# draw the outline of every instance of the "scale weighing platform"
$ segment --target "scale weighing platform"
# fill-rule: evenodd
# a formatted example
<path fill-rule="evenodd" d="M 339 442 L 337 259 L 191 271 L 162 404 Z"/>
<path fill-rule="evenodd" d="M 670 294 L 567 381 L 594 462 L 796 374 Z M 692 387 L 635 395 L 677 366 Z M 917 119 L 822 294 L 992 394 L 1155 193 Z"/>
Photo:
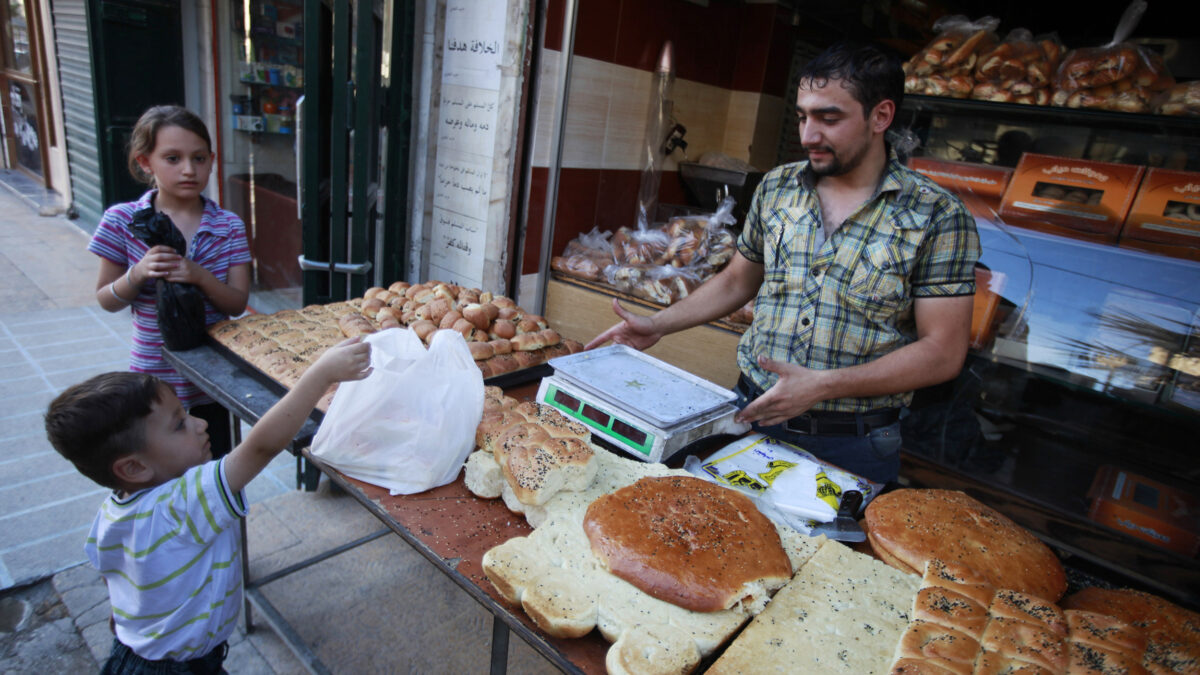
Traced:
<path fill-rule="evenodd" d="M 548 362 L 555 372 L 541 380 L 536 401 L 550 406 L 585 425 L 593 432 L 635 457 L 648 462 L 663 461 L 694 441 L 717 434 L 741 434 L 749 429 L 749 425 L 733 421 L 738 408 L 731 403 L 737 398 L 735 393 L 634 349 L 621 345 L 610 346 L 553 359 Z"/>

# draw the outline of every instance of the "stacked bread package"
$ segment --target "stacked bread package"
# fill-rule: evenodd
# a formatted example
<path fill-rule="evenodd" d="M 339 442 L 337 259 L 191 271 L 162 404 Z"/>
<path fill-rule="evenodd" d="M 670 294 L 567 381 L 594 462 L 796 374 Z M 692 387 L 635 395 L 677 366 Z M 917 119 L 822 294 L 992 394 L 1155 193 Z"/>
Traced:
<path fill-rule="evenodd" d="M 904 64 L 905 80 L 905 92 L 910 93 L 957 98 L 968 98 L 975 87 L 974 73 L 981 56 L 991 51 L 996 43 L 995 33 L 1000 21 L 993 17 L 983 17 L 975 22 L 962 15 L 952 15 L 938 20 L 932 28 L 939 33 L 929 44 Z"/>
<path fill-rule="evenodd" d="M 1160 55 L 1138 45 L 1120 43 L 1109 46 L 1073 50 L 1065 56 L 1058 70 L 1052 105 L 1073 108 L 1090 108 L 1123 112 L 1144 113 L 1152 111 L 1152 102 L 1163 92 L 1172 88 L 1176 83 L 1167 70 Z"/>
<path fill-rule="evenodd" d="M 1063 51 L 1061 43 L 1054 36 L 1043 36 L 1035 39 L 1030 31 L 1020 27 L 1010 32 L 1003 42 L 981 55 L 977 62 L 974 78 L 975 82 L 969 98 L 979 100 L 1037 105 L 1048 105 L 1052 96 L 1055 73 Z"/>

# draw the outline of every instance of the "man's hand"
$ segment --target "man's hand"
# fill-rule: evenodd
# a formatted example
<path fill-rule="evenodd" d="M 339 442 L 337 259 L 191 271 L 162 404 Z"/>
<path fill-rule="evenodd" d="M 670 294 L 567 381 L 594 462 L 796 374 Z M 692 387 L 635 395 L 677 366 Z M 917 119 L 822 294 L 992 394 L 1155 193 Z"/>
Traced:
<path fill-rule="evenodd" d="M 775 361 L 759 356 L 758 365 L 764 369 L 779 375 L 778 381 L 762 395 L 737 414 L 735 418 L 738 422 L 751 423 L 757 422 L 762 425 L 769 426 L 781 423 L 804 412 L 820 401 L 826 400 L 826 371 L 815 370 L 788 363 Z"/>
<path fill-rule="evenodd" d="M 610 341 L 614 343 L 628 346 L 641 351 L 653 346 L 663 337 L 664 333 L 657 329 L 652 318 L 634 314 L 624 309 L 614 297 L 613 302 L 613 310 L 623 320 L 596 337 L 584 347 L 589 350 L 601 346 Z"/>

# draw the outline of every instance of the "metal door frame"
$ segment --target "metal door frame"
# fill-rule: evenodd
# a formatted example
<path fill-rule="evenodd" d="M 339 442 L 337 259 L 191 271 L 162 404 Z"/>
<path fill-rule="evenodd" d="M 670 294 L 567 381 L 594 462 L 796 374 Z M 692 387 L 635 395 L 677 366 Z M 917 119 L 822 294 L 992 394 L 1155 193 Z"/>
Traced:
<path fill-rule="evenodd" d="M 414 3 L 410 2 L 376 4 L 368 0 L 327 0 L 305 3 L 305 65 L 304 96 L 300 104 L 298 184 L 303 236 L 303 304 L 326 303 L 361 296 L 367 287 L 402 279 L 405 273 L 407 232 L 408 154 L 411 132 L 411 86 Z M 371 11 L 355 11 L 364 6 Z"/>

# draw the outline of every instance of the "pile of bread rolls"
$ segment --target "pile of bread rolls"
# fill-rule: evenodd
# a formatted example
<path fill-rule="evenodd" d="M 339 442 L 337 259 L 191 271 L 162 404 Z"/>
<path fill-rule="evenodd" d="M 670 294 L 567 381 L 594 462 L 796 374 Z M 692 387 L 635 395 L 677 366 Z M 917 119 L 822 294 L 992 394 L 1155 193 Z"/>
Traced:
<path fill-rule="evenodd" d="M 338 321 L 344 335 L 353 336 L 403 326 L 413 330 L 427 345 L 437 329 L 453 330 L 462 334 L 485 376 L 497 375 L 541 363 L 553 357 L 581 351 L 583 347 L 578 342 L 562 339 L 543 317 L 527 312 L 506 296 L 438 281 L 415 284 L 399 281 L 386 288 L 374 287 L 367 290 L 358 304 L 358 311 L 345 314 Z"/>
<path fill-rule="evenodd" d="M 1161 92 L 1154 102 L 1154 112 L 1163 115 L 1188 115 L 1193 116 L 1200 115 L 1200 80 L 1190 82 L 1179 83 Z"/>
<path fill-rule="evenodd" d="M 991 51 L 996 42 L 995 30 L 1000 21 L 992 17 L 985 17 L 973 23 L 965 17 L 956 15 L 941 19 L 933 26 L 940 34 L 904 65 L 906 93 L 912 93 L 955 98 L 966 98 L 971 94 L 975 84 L 973 74 L 981 56 Z"/>
<path fill-rule="evenodd" d="M 1174 79 L 1168 73 L 1161 57 L 1147 49 L 1128 44 L 1120 44 L 1110 47 L 1076 49 L 1066 55 L 1058 71 L 1056 89 L 1051 101 L 1053 105 L 1074 108 L 1088 108 L 1137 113 L 1152 112 L 1151 102 L 1159 93 L 1169 89 L 1175 85 Z"/>
<path fill-rule="evenodd" d="M 1062 44 L 1052 37 L 1045 37 L 1035 40 L 1029 31 L 1024 29 L 1015 29 L 998 45 L 979 58 L 974 75 L 975 84 L 970 94 L 971 99 L 1001 102 L 1009 102 L 1033 105 L 1047 105 L 1051 99 L 1055 72 L 1063 52 Z"/>

